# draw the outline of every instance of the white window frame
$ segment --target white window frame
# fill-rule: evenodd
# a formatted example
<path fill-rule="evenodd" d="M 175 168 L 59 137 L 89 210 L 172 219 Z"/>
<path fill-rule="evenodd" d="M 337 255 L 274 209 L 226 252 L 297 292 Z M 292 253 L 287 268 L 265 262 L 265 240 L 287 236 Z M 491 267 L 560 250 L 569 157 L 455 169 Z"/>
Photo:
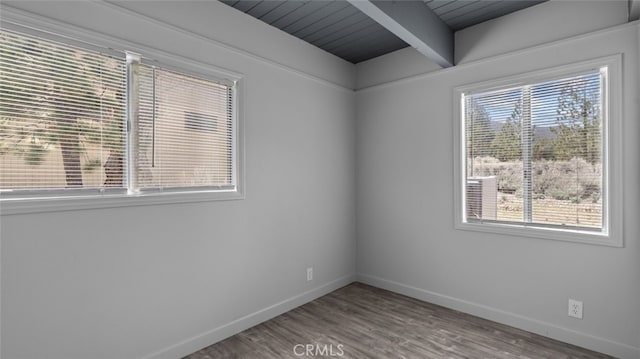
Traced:
<path fill-rule="evenodd" d="M 215 81 L 223 80 L 233 84 L 232 182 L 235 188 L 222 190 L 209 188 L 187 187 L 172 191 L 131 193 L 126 190 L 97 192 L 91 191 L 68 194 L 56 190 L 21 196 L 0 195 L 0 215 L 108 208 L 134 206 L 244 199 L 244 131 L 243 114 L 241 101 L 243 88 L 243 76 L 239 73 L 184 57 L 79 28 L 7 7 L 2 7 L 2 28 L 8 30 L 93 51 L 97 50 L 104 53 L 117 54 L 124 57 L 129 51 L 138 54 L 148 63 L 153 63 L 163 68 L 181 73 Z"/>
<path fill-rule="evenodd" d="M 462 230 L 491 233 L 513 236 L 521 236 L 618 247 L 623 247 L 623 240 L 622 151 L 622 95 L 622 56 L 618 54 L 597 59 L 540 70 L 523 74 L 461 86 L 454 89 L 453 97 L 454 129 L 453 133 L 454 151 L 454 228 Z M 464 94 L 485 92 L 543 82 L 600 68 L 607 66 L 607 71 L 603 109 L 603 231 L 587 231 L 569 230 L 532 224 L 524 225 L 520 223 L 511 224 L 503 222 L 466 221 L 466 178 L 464 111 Z"/>

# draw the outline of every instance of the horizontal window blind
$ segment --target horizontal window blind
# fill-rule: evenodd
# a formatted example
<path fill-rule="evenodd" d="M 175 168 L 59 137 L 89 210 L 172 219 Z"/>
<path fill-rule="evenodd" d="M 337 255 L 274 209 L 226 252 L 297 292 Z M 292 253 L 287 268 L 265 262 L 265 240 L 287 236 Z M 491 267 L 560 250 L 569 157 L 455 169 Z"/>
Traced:
<path fill-rule="evenodd" d="M 0 191 L 105 188 L 123 188 L 126 184 L 124 180 L 125 152 L 124 131 L 126 62 L 122 59 L 2 30 L 0 34 Z"/>
<path fill-rule="evenodd" d="M 115 191 L 132 193 L 147 191 L 237 190 L 235 174 L 235 118 L 234 113 L 235 83 L 225 80 L 214 81 L 141 63 L 140 56 L 124 52 L 118 57 L 0 29 L 0 190 L 5 198 L 14 199 L 95 191 Z"/>
<path fill-rule="evenodd" d="M 505 89 L 464 95 L 464 123 L 466 174 L 466 221 L 495 221 L 515 224 L 556 227 L 580 230 L 600 230 L 604 227 L 603 216 L 603 92 L 606 67 L 564 78 Z"/>
<path fill-rule="evenodd" d="M 136 112 L 137 143 L 135 148 L 136 190 L 201 187 L 233 188 L 233 90 L 232 86 L 211 81 L 142 64 L 134 64 L 134 80 L 137 103 Z"/>

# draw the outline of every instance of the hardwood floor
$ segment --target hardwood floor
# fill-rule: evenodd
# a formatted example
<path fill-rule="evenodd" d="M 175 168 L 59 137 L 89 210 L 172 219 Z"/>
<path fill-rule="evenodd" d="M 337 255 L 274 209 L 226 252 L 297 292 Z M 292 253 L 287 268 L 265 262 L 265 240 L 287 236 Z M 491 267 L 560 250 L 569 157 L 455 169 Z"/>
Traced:
<path fill-rule="evenodd" d="M 608 356 L 507 326 L 359 283 L 354 283 L 188 356 L 183 359 L 220 359 L 243 358 L 251 359 L 272 358 L 351 358 L 355 359 L 432 358 L 590 358 L 611 358 Z"/>

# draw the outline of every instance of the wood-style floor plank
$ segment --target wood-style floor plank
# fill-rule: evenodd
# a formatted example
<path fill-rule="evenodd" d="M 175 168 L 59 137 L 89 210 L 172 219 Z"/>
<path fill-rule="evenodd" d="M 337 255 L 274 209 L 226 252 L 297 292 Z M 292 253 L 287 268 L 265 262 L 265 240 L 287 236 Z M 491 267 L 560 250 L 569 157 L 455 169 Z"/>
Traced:
<path fill-rule="evenodd" d="M 511 327 L 359 283 L 354 283 L 188 356 L 183 359 L 294 359 L 298 358 L 403 359 L 470 359 L 487 358 L 510 359 L 517 358 L 548 359 L 579 358 L 590 359 L 611 357 Z M 298 344 L 309 344 L 320 349 L 312 353 L 317 355 L 297 355 L 305 352 L 302 347 L 293 348 Z"/>

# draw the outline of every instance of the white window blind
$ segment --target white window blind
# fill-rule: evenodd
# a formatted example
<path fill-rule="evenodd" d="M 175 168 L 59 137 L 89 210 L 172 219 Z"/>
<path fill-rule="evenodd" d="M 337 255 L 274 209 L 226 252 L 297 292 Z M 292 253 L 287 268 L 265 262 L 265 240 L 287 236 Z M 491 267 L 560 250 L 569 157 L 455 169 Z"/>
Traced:
<path fill-rule="evenodd" d="M 605 121 L 605 88 L 607 69 L 603 67 L 563 78 L 482 92 L 463 93 L 464 149 L 466 178 L 464 202 L 466 221 L 480 223 L 503 223 L 574 230 L 601 231 L 605 226 L 605 198 L 603 156 L 603 125 Z"/>
<path fill-rule="evenodd" d="M 123 188 L 126 184 L 124 180 L 125 152 L 124 130 L 125 98 L 125 60 L 33 37 L 24 36 L 2 30 L 0 36 L 0 189 L 4 192 L 18 191 Z"/>
<path fill-rule="evenodd" d="M 169 188 L 212 187 L 224 189 L 233 188 L 233 85 L 214 82 L 142 64 L 133 64 L 135 110 L 135 124 L 137 131 L 137 142 L 134 149 L 134 155 L 136 175 L 135 190 L 163 190 Z"/>
<path fill-rule="evenodd" d="M 2 29 L 0 35 L 0 188 L 2 199 L 14 203 L 26 199 L 92 198 L 97 194 L 115 194 L 112 199 L 125 194 L 181 193 L 179 198 L 201 200 L 203 192 L 210 193 L 206 198 L 238 198 L 238 126 L 235 114 L 236 80 L 216 80 L 203 65 L 194 63 L 202 78 L 146 64 L 149 60 L 138 55 L 112 50 L 89 50 Z M 171 59 L 174 63 L 190 65 L 187 61 Z"/>

